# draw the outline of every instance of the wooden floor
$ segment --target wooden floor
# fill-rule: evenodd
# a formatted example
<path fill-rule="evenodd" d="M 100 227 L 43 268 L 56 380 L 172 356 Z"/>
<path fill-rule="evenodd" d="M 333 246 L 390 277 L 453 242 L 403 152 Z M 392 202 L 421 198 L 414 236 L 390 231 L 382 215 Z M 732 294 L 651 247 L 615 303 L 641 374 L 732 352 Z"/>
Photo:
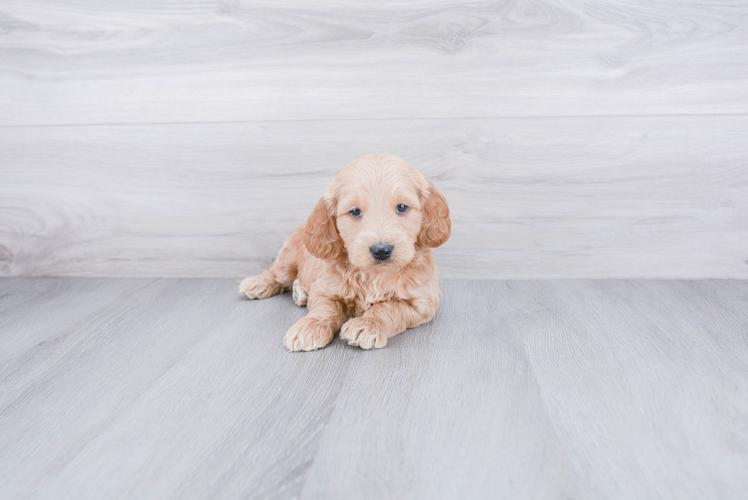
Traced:
<path fill-rule="evenodd" d="M 286 329 L 305 313 L 286 295 L 258 302 L 242 299 L 233 280 L 8 278 L 0 280 L 0 498 L 508 498 L 748 498 L 748 281 L 443 281 L 444 301 L 435 321 L 392 339 L 384 350 L 363 351 L 337 341 L 319 352 L 295 354 L 285 352 L 280 341 Z"/>

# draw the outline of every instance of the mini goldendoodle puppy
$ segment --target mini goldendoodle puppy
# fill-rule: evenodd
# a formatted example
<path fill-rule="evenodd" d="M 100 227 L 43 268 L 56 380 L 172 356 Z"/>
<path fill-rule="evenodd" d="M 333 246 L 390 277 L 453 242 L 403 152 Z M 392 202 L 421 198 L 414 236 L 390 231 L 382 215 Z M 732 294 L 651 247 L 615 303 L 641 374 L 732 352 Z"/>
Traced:
<path fill-rule="evenodd" d="M 307 351 L 319 349 L 331 342 L 336 331 L 340 328 L 340 336 L 350 344 L 366 349 L 385 347 L 388 338 L 433 319 L 441 296 L 437 278 L 437 269 L 431 249 L 442 245 L 450 237 L 451 225 L 447 201 L 428 179 L 401 158 L 386 153 L 362 156 L 342 170 L 327 188 L 304 226 L 300 227 L 286 240 L 273 266 L 261 275 L 244 279 L 239 290 L 251 299 L 267 298 L 292 288 L 295 304 L 308 307 L 309 314 L 292 326 L 285 335 L 284 344 L 289 351 Z"/>

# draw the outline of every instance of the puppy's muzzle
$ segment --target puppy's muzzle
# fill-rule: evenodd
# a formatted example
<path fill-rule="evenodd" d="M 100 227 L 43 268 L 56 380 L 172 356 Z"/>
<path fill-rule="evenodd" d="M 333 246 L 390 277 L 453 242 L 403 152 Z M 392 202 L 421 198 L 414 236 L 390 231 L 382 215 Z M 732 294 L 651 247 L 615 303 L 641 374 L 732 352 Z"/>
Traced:
<path fill-rule="evenodd" d="M 387 260 L 391 257 L 393 248 L 391 244 L 385 243 L 379 243 L 374 245 L 370 249 L 371 253 L 374 259 L 380 262 L 383 262 Z"/>

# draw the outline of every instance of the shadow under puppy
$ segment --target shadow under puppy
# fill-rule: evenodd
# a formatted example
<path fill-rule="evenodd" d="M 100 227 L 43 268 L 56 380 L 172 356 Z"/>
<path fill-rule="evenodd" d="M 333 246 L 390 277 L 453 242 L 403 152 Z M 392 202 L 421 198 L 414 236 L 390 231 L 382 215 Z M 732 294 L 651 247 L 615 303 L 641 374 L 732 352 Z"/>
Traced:
<path fill-rule="evenodd" d="M 297 229 L 285 242 L 273 266 L 261 275 L 244 279 L 239 290 L 251 299 L 266 298 L 292 289 L 295 304 L 308 307 L 308 315 L 293 325 L 285 335 L 284 346 L 290 351 L 307 351 L 319 349 L 331 342 L 336 331 L 340 328 L 340 337 L 352 345 L 366 349 L 385 347 L 388 338 L 433 319 L 441 296 L 437 276 L 437 269 L 431 249 L 442 245 L 450 237 L 451 225 L 447 201 L 428 179 L 401 158 L 386 154 L 371 154 L 357 159 L 340 172 L 327 188 L 305 224 Z"/>

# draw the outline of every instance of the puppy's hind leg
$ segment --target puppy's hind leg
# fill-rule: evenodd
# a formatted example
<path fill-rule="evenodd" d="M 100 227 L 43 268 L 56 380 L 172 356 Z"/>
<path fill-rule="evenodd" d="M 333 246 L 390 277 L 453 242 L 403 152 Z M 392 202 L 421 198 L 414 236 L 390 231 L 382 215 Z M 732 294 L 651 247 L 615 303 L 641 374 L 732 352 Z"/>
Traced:
<path fill-rule="evenodd" d="M 246 278 L 240 282 L 239 290 L 250 299 L 261 299 L 268 298 L 283 292 L 283 288 L 281 284 L 276 281 L 271 271 L 266 271 L 260 275 Z"/>
<path fill-rule="evenodd" d="M 308 296 L 306 291 L 302 289 L 297 278 L 293 282 L 292 293 L 294 302 L 297 306 L 302 307 L 307 304 Z"/>
<path fill-rule="evenodd" d="M 239 291 L 251 299 L 261 299 L 268 298 L 283 292 L 289 290 L 298 273 L 298 267 L 296 258 L 298 245 L 301 241 L 298 229 L 292 236 L 288 238 L 281 249 L 278 256 L 273 265 L 269 270 L 257 276 L 246 278 L 240 282 Z"/>

